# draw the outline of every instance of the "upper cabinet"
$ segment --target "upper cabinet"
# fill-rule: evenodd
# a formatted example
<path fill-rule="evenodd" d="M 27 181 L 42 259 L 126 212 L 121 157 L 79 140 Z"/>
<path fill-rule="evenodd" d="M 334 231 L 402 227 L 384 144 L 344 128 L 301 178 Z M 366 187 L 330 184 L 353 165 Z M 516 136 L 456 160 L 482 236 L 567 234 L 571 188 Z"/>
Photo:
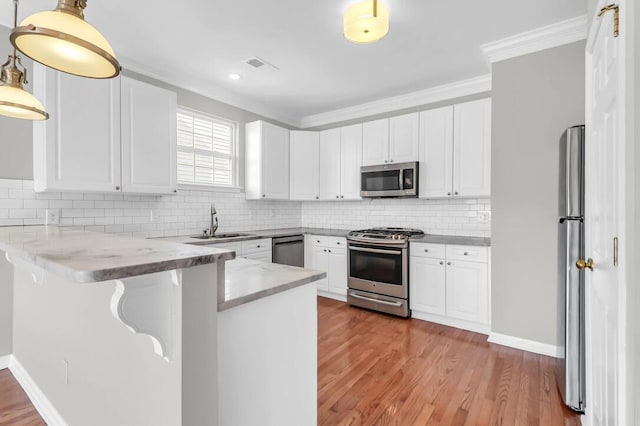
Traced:
<path fill-rule="evenodd" d="M 168 194 L 177 192 L 176 175 L 176 96 L 173 92 L 124 77 L 107 80 L 98 80 L 76 77 L 34 64 L 34 94 L 42 100 L 51 115 L 51 120 L 34 122 L 34 185 L 36 191 L 70 191 L 125 192 Z"/>
<path fill-rule="evenodd" d="M 363 124 L 355 124 L 340 128 L 341 144 L 340 149 L 341 179 L 341 199 L 350 200 L 360 200 L 360 169 L 362 165 Z"/>
<path fill-rule="evenodd" d="M 420 113 L 420 197 L 425 198 L 490 196 L 491 111 L 491 100 L 488 98 L 426 111 Z"/>
<path fill-rule="evenodd" d="M 257 121 L 246 124 L 245 171 L 246 199 L 268 199 L 285 200 L 289 199 L 290 178 L 289 174 L 290 166 L 289 157 L 290 153 L 289 130 L 274 125 L 263 121 Z"/>
<path fill-rule="evenodd" d="M 414 161 L 418 161 L 419 157 L 419 113 L 412 113 L 385 119 L 377 120 L 363 123 L 363 165 L 377 165 L 385 163 L 394 163 Z"/>
<path fill-rule="evenodd" d="M 320 194 L 320 199 L 325 200 L 340 199 L 341 193 L 341 132 L 339 128 L 319 132 L 320 138 L 319 170 Z"/>
<path fill-rule="evenodd" d="M 290 131 L 290 200 L 314 200 L 319 199 L 319 142 L 320 138 L 318 132 L 310 131 Z"/>
<path fill-rule="evenodd" d="M 177 98 L 176 93 L 126 77 L 122 77 L 122 113 L 121 117 L 122 135 L 122 187 L 124 192 L 160 194 L 176 192 L 176 161 L 176 108 Z"/>

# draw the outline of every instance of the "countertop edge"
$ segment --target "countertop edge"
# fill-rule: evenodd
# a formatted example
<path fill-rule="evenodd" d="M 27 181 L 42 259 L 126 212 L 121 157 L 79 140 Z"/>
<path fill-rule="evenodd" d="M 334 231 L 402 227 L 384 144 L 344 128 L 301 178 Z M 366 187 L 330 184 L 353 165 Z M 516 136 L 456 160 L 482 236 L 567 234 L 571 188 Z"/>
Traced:
<path fill-rule="evenodd" d="M 218 302 L 218 312 L 222 312 L 238 306 L 286 291 L 303 285 L 310 284 L 321 279 L 326 278 L 327 274 L 326 272 L 320 272 L 304 278 L 292 281 L 270 288 L 253 293 L 240 297 L 226 301 Z"/>

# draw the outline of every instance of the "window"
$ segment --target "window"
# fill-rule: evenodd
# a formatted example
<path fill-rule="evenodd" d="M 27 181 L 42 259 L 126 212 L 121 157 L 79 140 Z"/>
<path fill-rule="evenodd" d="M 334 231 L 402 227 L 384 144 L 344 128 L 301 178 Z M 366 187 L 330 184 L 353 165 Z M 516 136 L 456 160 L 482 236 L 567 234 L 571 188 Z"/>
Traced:
<path fill-rule="evenodd" d="M 178 109 L 177 116 L 177 178 L 179 183 L 197 185 L 235 187 L 236 159 L 236 145 L 237 123 L 223 119 L 184 109 Z"/>

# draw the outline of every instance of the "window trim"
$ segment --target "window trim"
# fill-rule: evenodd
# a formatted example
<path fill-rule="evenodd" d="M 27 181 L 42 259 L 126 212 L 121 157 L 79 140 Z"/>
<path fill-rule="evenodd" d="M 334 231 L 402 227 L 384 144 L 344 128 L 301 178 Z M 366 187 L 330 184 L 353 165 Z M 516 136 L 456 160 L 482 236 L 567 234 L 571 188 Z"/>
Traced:
<path fill-rule="evenodd" d="M 231 190 L 228 192 L 234 192 L 240 189 L 239 182 L 239 123 L 233 120 L 184 106 L 178 105 L 176 108 L 176 120 L 178 114 L 182 112 L 191 116 L 205 120 L 215 120 L 230 124 L 233 128 L 232 144 L 233 144 L 231 157 L 233 170 L 231 175 L 232 181 L 232 185 L 222 185 L 214 184 L 208 185 L 200 183 L 177 182 L 180 189 L 189 190 Z M 193 148 L 193 153 L 204 152 L 210 155 L 210 151 L 203 151 Z M 180 149 L 176 141 L 176 162 L 178 153 Z"/>

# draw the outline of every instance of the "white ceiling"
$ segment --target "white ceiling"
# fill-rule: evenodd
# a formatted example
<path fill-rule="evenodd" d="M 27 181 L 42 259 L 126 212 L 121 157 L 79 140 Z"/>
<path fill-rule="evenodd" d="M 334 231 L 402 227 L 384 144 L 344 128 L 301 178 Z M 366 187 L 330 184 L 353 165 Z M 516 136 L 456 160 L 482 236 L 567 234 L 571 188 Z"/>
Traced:
<path fill-rule="evenodd" d="M 489 73 L 489 65 L 480 48 L 482 44 L 581 15 L 586 14 L 586 1 L 578 0 L 384 0 L 390 11 L 390 32 L 382 41 L 367 46 L 349 43 L 342 35 L 342 13 L 354 0 L 232 0 L 228 1 L 194 0 L 185 1 L 117 0 L 101 1 L 89 0 L 85 18 L 100 30 L 111 43 L 123 66 L 288 123 L 299 123 L 303 117 L 432 87 Z M 36 11 L 56 8 L 56 0 L 21 0 L 19 20 Z M 278 67 L 279 71 L 265 73 L 251 69 L 242 62 L 255 55 Z M 12 2 L 4 0 L 0 9 L 0 24 L 12 26 Z M 229 79 L 228 74 L 233 72 L 243 76 L 238 82 Z"/>

